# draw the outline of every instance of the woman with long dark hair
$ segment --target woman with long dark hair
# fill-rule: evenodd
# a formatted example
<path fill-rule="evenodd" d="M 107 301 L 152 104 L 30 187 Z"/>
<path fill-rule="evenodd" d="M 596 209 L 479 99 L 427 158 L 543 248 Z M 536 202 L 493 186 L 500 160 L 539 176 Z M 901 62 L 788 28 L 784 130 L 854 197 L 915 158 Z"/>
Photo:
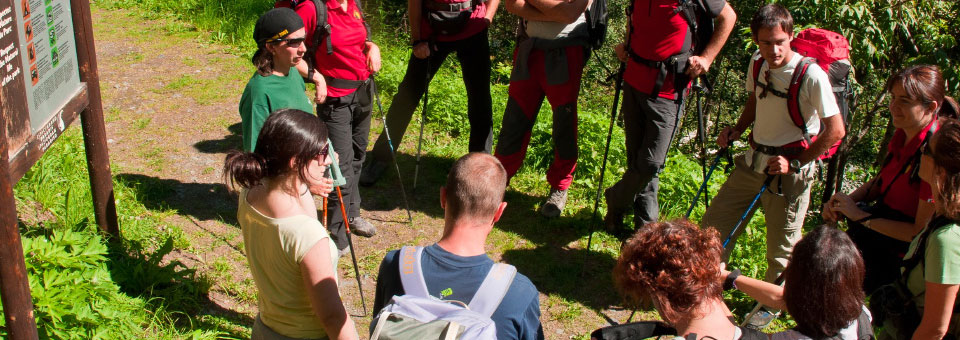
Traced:
<path fill-rule="evenodd" d="M 887 147 L 888 154 L 878 175 L 860 186 L 850 194 L 838 193 L 825 203 L 822 210 L 824 219 L 828 221 L 837 221 L 843 217 L 851 221 L 848 233 L 861 252 L 866 266 L 866 276 L 864 289 L 868 294 L 878 287 L 896 280 L 900 275 L 898 268 L 911 239 L 926 225 L 933 213 L 932 197 L 929 186 L 920 179 L 918 173 L 921 151 L 937 128 L 937 117 L 942 116 L 956 116 L 955 107 L 953 100 L 945 95 L 945 82 L 939 67 L 931 65 L 918 65 L 909 67 L 893 75 L 887 82 L 886 89 L 891 97 L 889 107 L 892 123 L 897 130 Z"/>
<path fill-rule="evenodd" d="M 287 109 L 270 114 L 264 123 L 254 152 L 232 151 L 225 160 L 224 175 L 228 182 L 240 186 L 238 220 L 242 230 L 245 251 L 253 278 L 258 290 L 258 314 L 252 332 L 252 339 L 312 339 L 328 337 L 332 339 L 357 339 L 357 332 L 340 299 L 336 277 L 337 249 L 324 227 L 317 219 L 317 208 L 309 187 L 325 185 L 324 173 L 331 162 L 330 148 L 325 125 L 313 115 L 299 110 Z"/>

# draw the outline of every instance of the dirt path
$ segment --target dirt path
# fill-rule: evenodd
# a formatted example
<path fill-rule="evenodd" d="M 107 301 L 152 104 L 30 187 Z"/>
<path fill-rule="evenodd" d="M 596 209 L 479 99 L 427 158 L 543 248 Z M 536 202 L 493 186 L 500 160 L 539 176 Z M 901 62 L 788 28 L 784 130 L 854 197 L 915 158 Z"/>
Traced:
<path fill-rule="evenodd" d="M 232 319 L 236 334 L 245 334 L 256 313 L 256 291 L 249 273 L 235 216 L 236 200 L 221 182 L 224 153 L 240 146 L 239 119 L 236 109 L 243 87 L 253 70 L 248 60 L 232 54 L 228 47 L 208 43 L 208 38 L 188 25 L 167 19 L 146 20 L 142 14 L 127 10 L 98 10 L 93 12 L 113 172 L 118 178 L 138 188 L 147 207 L 165 216 L 163 225 L 157 227 L 177 236 L 177 248 L 166 260 L 178 260 L 205 276 L 211 284 L 208 304 L 201 313 Z M 510 191 L 511 210 L 503 220 L 528 226 L 495 231 L 491 241 L 497 249 L 511 249 L 492 256 L 518 265 L 523 273 L 541 271 L 540 275 L 529 275 L 545 294 L 541 294 L 542 321 L 548 339 L 582 338 L 591 330 L 606 323 L 605 317 L 623 321 L 628 313 L 620 309 L 608 309 L 619 300 L 611 293 L 608 267 L 612 266 L 610 256 L 587 257 L 591 263 L 568 264 L 556 259 L 583 253 L 577 242 L 581 235 L 566 229 L 546 231 L 537 229 L 542 220 L 529 216 L 540 198 Z M 454 156 L 441 158 L 426 158 L 421 179 L 428 178 L 413 200 L 415 229 L 406 224 L 406 214 L 393 191 L 396 177 L 365 191 L 364 215 L 378 225 L 379 234 L 371 239 L 354 239 L 368 309 L 372 308 L 377 266 L 387 250 L 406 244 L 430 244 L 439 237 L 443 217 L 433 188 L 437 188 Z M 341 293 L 364 338 L 370 315 L 361 317 L 362 309 L 349 257 L 340 260 Z M 597 276 L 585 283 L 576 278 L 557 283 L 549 282 L 555 271 L 572 271 L 597 262 L 602 264 L 583 273 Z M 414 138 L 408 138 L 401 148 L 411 149 Z M 550 223 L 571 226 L 576 220 Z M 379 133 L 378 122 L 371 129 Z M 400 160 L 410 164 L 408 155 Z M 516 263 L 527 262 L 526 268 Z"/>

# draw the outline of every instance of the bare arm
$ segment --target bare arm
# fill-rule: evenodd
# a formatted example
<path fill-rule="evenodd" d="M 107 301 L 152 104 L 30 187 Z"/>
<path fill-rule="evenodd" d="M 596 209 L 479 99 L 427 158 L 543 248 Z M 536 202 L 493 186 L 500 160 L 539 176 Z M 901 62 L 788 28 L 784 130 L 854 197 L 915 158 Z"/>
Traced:
<path fill-rule="evenodd" d="M 567 24 L 575 22 L 586 9 L 591 0 L 527 0 L 526 3 L 532 6 L 542 13 L 547 17 L 547 21 L 552 21 Z M 528 20 L 533 18 L 531 18 L 523 17 Z"/>
<path fill-rule="evenodd" d="M 330 256 L 329 242 L 321 240 L 308 252 L 300 264 L 300 268 L 303 275 L 304 284 L 308 287 L 307 292 L 314 312 L 319 318 L 329 338 L 334 339 L 358 339 L 358 334 L 354 323 L 347 313 L 341 301 L 335 277 L 335 273 Z"/>
<path fill-rule="evenodd" d="M 547 21 L 551 21 L 551 18 L 538 9 L 524 0 L 506 0 L 505 5 L 506 10 L 527 20 Z"/>
<path fill-rule="evenodd" d="M 422 7 L 422 0 L 408 0 L 408 12 L 410 28 L 410 34 L 412 41 L 418 41 L 424 39 L 421 35 Z"/>
<path fill-rule="evenodd" d="M 737 122 L 734 127 L 727 127 L 718 135 L 718 144 L 721 148 L 725 148 L 731 145 L 735 141 L 740 139 L 745 130 L 753 124 L 756 116 L 756 98 L 753 93 L 749 93 L 747 101 Z"/>
<path fill-rule="evenodd" d="M 809 148 L 800 153 L 798 157 L 801 163 L 805 164 L 815 160 L 825 152 L 845 135 L 845 131 L 843 123 L 843 119 L 839 113 L 832 116 L 821 120 L 824 126 L 823 133 L 818 136 L 817 140 L 813 142 Z"/>
<path fill-rule="evenodd" d="M 786 310 L 786 306 L 783 297 L 783 287 L 749 277 L 745 276 L 738 276 L 734 282 L 737 289 L 745 293 L 758 302 L 766 306 L 782 310 Z M 722 278 L 726 278 L 730 272 L 725 270 L 721 270 Z"/>
<path fill-rule="evenodd" d="M 486 14 L 485 17 L 488 21 L 488 23 L 492 23 L 494 17 L 499 6 L 500 2 L 500 0 L 487 0 L 486 4 L 487 4 Z"/>
<path fill-rule="evenodd" d="M 718 16 L 714 19 L 715 23 L 715 29 L 710 39 L 699 56 L 693 56 L 690 58 L 688 68 L 686 72 L 691 78 L 695 78 L 708 71 L 713 62 L 726 42 L 736 22 L 737 15 L 730 5 L 726 3 Z"/>
<path fill-rule="evenodd" d="M 955 284 L 954 285 L 925 282 L 925 291 L 923 315 L 920 324 L 912 336 L 912 340 L 942 339 L 946 334 L 953 311 L 955 301 L 960 285 Z"/>

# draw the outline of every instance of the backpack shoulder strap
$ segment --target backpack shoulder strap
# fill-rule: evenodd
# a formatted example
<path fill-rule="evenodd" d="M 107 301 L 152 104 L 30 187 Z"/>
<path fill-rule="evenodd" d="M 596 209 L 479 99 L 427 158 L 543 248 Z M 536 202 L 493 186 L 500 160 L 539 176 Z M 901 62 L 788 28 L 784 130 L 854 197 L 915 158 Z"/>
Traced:
<path fill-rule="evenodd" d="M 471 310 L 486 316 L 490 318 L 502 301 L 512 283 L 517 272 L 516 268 L 511 265 L 500 263 L 496 263 L 492 267 L 469 303 L 468 308 Z"/>
<path fill-rule="evenodd" d="M 788 106 L 790 117 L 794 124 L 803 130 L 806 136 L 806 123 L 801 114 L 799 99 L 799 92 L 808 72 L 810 66 L 816 63 L 815 59 L 807 57 L 803 57 L 796 67 L 793 73 L 788 89 Z"/>
<path fill-rule="evenodd" d="M 764 59 L 759 55 L 759 50 L 754 54 L 753 61 L 752 75 L 753 79 L 754 85 L 753 91 L 755 92 L 758 86 L 758 82 L 760 74 L 760 71 L 764 63 Z"/>
<path fill-rule="evenodd" d="M 423 251 L 423 247 L 413 246 L 404 246 L 400 251 L 400 261 L 398 262 L 401 282 L 404 289 L 405 295 L 411 295 L 421 297 L 429 297 L 428 290 L 422 273 L 421 260 Z"/>
<path fill-rule="evenodd" d="M 322 43 L 326 41 L 326 49 L 328 55 L 333 53 L 333 48 L 331 42 L 330 33 L 331 31 L 328 22 L 327 8 L 324 0 L 308 0 L 312 1 L 315 7 L 316 23 L 313 34 L 313 39 L 314 49 L 319 48 Z M 306 55 L 313 57 L 313 53 L 309 50 Z"/>

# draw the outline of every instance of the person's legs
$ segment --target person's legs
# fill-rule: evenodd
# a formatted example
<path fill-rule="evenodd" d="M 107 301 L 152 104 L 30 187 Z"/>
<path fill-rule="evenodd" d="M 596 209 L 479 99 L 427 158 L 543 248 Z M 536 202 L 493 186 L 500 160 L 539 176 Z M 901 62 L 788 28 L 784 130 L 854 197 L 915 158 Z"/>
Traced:
<path fill-rule="evenodd" d="M 567 81 L 560 84 L 550 84 L 548 80 L 544 86 L 544 91 L 553 111 L 553 129 L 552 133 L 554 148 L 554 159 L 547 172 L 547 180 L 553 190 L 566 191 L 572 182 L 578 155 L 577 130 L 578 126 L 577 103 L 581 79 L 587 51 L 581 46 L 569 46 L 565 48 Z"/>
<path fill-rule="evenodd" d="M 613 214 L 608 218 L 615 221 L 618 217 L 622 222 L 622 215 L 632 203 L 635 210 L 635 222 L 637 227 L 657 221 L 659 211 L 657 195 L 659 182 L 658 175 L 663 168 L 670 145 L 675 134 L 682 110 L 682 104 L 672 100 L 661 98 L 651 101 L 649 96 L 636 90 L 628 85 L 624 86 L 624 104 L 623 109 L 628 159 L 628 167 L 621 180 L 607 190 L 606 195 L 609 211 Z"/>
<path fill-rule="evenodd" d="M 408 63 L 406 73 L 390 106 L 386 118 L 386 122 L 394 148 L 399 146 L 408 127 L 414 111 L 420 102 L 424 93 L 428 89 L 428 84 L 451 51 L 450 47 L 443 45 L 438 45 L 438 50 L 432 52 L 430 57 L 423 59 L 417 58 L 411 54 Z M 393 160 L 387 141 L 387 136 L 381 133 L 377 139 L 371 152 L 372 156 L 369 169 L 377 167 L 376 171 L 368 170 L 361 181 L 361 185 L 372 185 L 381 175 L 387 164 Z"/>
<path fill-rule="evenodd" d="M 348 211 L 348 216 L 352 219 L 360 216 L 360 207 L 361 199 L 359 191 L 358 184 L 366 153 L 372 113 L 372 101 L 374 86 L 371 79 L 364 85 L 357 89 L 354 95 L 351 107 L 352 118 L 350 123 L 351 133 L 351 146 L 353 150 L 350 167 L 341 167 L 342 171 L 346 174 L 347 184 L 342 190 L 346 190 L 350 192 L 350 199 L 343 198 L 349 202 Z"/>
<path fill-rule="evenodd" d="M 710 207 L 705 211 L 700 224 L 702 228 L 712 227 L 716 229 L 721 242 L 725 242 L 729 236 L 722 260 L 726 263 L 739 235 L 746 229 L 741 225 L 731 237 L 730 232 L 735 228 L 754 197 L 758 194 L 767 175 L 755 172 L 745 164 L 745 155 L 740 155 L 735 158 L 736 167 L 711 201 Z M 759 206 L 758 203 L 746 216 L 745 221 L 749 221 Z"/>
<path fill-rule="evenodd" d="M 353 116 L 350 104 L 356 93 L 341 97 L 328 97 L 324 103 L 318 105 L 317 110 L 319 118 L 326 124 L 333 150 L 337 153 L 339 166 L 348 183 L 345 187 L 349 187 L 352 174 L 352 165 L 354 157 L 354 151 L 352 139 L 352 126 L 351 121 Z M 340 207 L 342 203 L 334 190 L 329 197 L 328 205 L 330 221 L 327 226 L 331 237 L 339 249 L 345 249 L 348 245 L 343 224 L 344 219 Z M 350 202 L 350 191 L 341 188 L 344 202 Z"/>
<path fill-rule="evenodd" d="M 490 54 L 488 38 L 488 31 L 485 30 L 469 38 L 452 43 L 457 53 L 457 57 L 461 64 L 463 80 L 467 93 L 468 106 L 467 110 L 470 127 L 469 152 L 477 152 L 490 153 L 492 149 L 492 102 L 490 88 Z"/>
<path fill-rule="evenodd" d="M 543 76 L 542 72 L 537 73 L 533 71 L 541 68 L 534 65 L 542 65 L 543 57 L 542 51 L 532 51 L 528 60 L 530 71 L 530 78 L 521 80 L 511 80 L 508 90 L 509 95 L 496 148 L 495 155 L 505 168 L 508 178 L 512 178 L 520 168 L 525 157 L 530 138 L 530 134 L 545 95 L 537 79 Z M 518 51 L 514 51 L 514 64 L 516 65 Z"/>
<path fill-rule="evenodd" d="M 765 280 L 772 283 L 786 266 L 794 244 L 801 238 L 803 223 L 810 199 L 810 193 L 816 170 L 815 166 L 809 166 L 801 170 L 799 174 L 779 175 L 773 181 L 768 189 L 761 197 L 767 226 L 766 240 L 767 246 L 767 261 L 768 265 Z"/>

